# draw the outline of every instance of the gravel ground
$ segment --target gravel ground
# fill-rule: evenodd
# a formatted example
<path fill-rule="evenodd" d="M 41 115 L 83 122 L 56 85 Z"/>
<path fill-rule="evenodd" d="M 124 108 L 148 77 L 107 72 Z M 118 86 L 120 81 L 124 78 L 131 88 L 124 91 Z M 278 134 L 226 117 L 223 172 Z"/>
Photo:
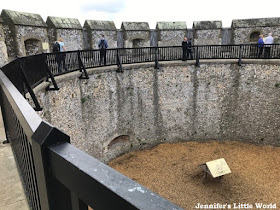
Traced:
<path fill-rule="evenodd" d="M 259 146 L 232 141 L 218 142 L 217 140 L 204 143 L 194 142 L 188 142 L 169 144 L 162 144 L 150 149 L 132 152 L 119 157 L 111 161 L 108 165 L 125 175 L 138 182 L 146 187 L 185 209 L 194 209 L 199 203 L 203 205 L 208 205 L 217 203 L 226 205 L 224 209 L 233 209 L 240 203 L 239 208 L 234 209 L 245 209 L 251 205 L 256 210 L 256 203 L 276 206 L 276 209 L 280 209 L 280 172 L 279 168 L 280 158 L 280 147 L 264 146 Z M 233 173 L 225 175 L 221 181 L 208 176 L 206 180 L 203 179 L 203 172 L 199 165 L 220 158 L 224 158 Z M 218 207 L 217 209 L 223 209 Z M 265 209 L 264 207 L 259 209 Z"/>

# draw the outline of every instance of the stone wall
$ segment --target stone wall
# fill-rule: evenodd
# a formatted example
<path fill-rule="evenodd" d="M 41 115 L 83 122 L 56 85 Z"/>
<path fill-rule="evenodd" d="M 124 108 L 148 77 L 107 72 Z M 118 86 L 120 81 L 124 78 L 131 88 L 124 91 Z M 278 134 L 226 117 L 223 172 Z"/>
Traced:
<path fill-rule="evenodd" d="M 59 37 L 62 37 L 65 44 L 65 47 L 67 51 L 73 51 L 80 50 L 84 49 L 83 31 L 81 25 L 77 19 L 70 18 L 52 17 L 49 16 L 46 22 L 48 26 L 49 30 L 48 36 L 49 36 L 51 48 L 50 50 L 52 51 L 52 47 L 55 41 L 57 41 Z"/>
<path fill-rule="evenodd" d="M 113 21 L 102 21 L 86 20 L 84 26 L 84 27 L 87 31 L 88 43 L 90 44 L 90 48 L 93 49 L 98 49 L 98 43 L 102 35 L 104 35 L 108 43 L 108 48 L 117 48 L 117 30 Z"/>
<path fill-rule="evenodd" d="M 193 25 L 193 33 L 194 45 L 221 45 L 222 41 L 222 22 L 220 21 L 195 21 Z"/>
<path fill-rule="evenodd" d="M 121 28 L 123 31 L 124 44 L 124 48 L 141 47 L 150 47 L 150 30 L 149 26 L 147 22 L 123 22 Z"/>
<path fill-rule="evenodd" d="M 158 46 L 181 46 L 182 44 L 183 39 L 187 34 L 187 27 L 185 22 L 158 22 L 156 26 L 157 33 L 158 37 Z"/>
<path fill-rule="evenodd" d="M 80 72 L 77 72 L 56 78 L 61 90 L 45 92 L 43 85 L 35 91 L 44 109 L 39 115 L 71 136 L 72 143 L 88 153 L 104 161 L 108 160 L 130 150 L 148 147 L 164 142 L 223 140 L 236 140 L 258 144 L 264 144 L 280 146 L 280 111 L 280 86 L 279 63 L 275 61 L 267 62 L 259 60 L 255 62 L 243 60 L 243 66 L 238 66 L 236 61 L 230 60 L 216 61 L 201 61 L 200 67 L 195 67 L 194 62 L 169 62 L 161 63 L 160 70 L 155 70 L 152 64 L 144 64 L 124 65 L 124 74 L 116 73 L 116 67 L 106 67 L 89 71 L 90 80 L 78 80 Z"/>
<path fill-rule="evenodd" d="M 17 55 L 20 56 L 25 56 L 30 55 L 39 54 L 43 52 L 49 52 L 47 49 L 43 50 L 42 45 L 42 43 L 47 43 L 49 42 L 47 34 L 47 29 L 45 28 L 40 27 L 24 26 L 19 25 L 15 26 L 15 33 L 20 35 L 15 38 L 15 42 L 18 47 L 17 50 Z M 29 40 L 36 40 L 38 44 L 33 44 L 33 46 L 28 47 L 25 42 Z"/>
<path fill-rule="evenodd" d="M 15 58 L 17 56 L 23 56 L 42 53 L 43 52 L 48 52 L 48 47 L 44 48 L 42 44 L 48 44 L 49 40 L 48 41 L 47 27 L 46 23 L 45 23 L 40 15 L 36 14 L 27 13 L 8 10 L 2 10 L 1 15 L 3 22 L 3 28 L 5 37 L 5 41 L 7 48 L 8 56 L 10 60 Z"/>
<path fill-rule="evenodd" d="M 4 60 L 8 55 L 8 60 L 13 60 L 16 56 L 20 56 L 36 54 L 43 52 L 52 52 L 53 43 L 61 36 L 63 36 L 67 51 L 87 49 L 96 49 L 98 41 L 103 33 L 109 44 L 109 48 L 123 47 L 127 48 L 136 47 L 165 46 L 171 46 L 180 45 L 185 35 L 192 40 L 193 45 L 209 45 L 232 44 L 245 44 L 256 43 L 256 40 L 251 40 L 251 34 L 258 38 L 258 34 L 262 34 L 266 37 L 270 31 L 273 35 L 276 44 L 280 44 L 280 18 L 241 19 L 233 20 L 231 28 L 222 28 L 222 21 L 194 21 L 192 29 L 187 29 L 186 22 L 158 22 L 155 30 L 151 30 L 147 22 L 123 22 L 120 30 L 116 28 L 113 21 L 86 20 L 83 28 L 78 19 L 70 18 L 52 17 L 48 16 L 46 24 L 40 15 L 36 14 L 6 10 L 2 10 L 1 17 L 3 20 L 3 28 L 5 43 L 0 44 L 0 52 L 4 53 Z"/>
<path fill-rule="evenodd" d="M 262 18 L 260 19 L 245 19 L 233 20 L 232 25 L 232 35 L 233 41 L 232 39 L 233 44 L 245 44 L 252 43 L 250 39 L 250 35 L 255 32 L 259 33 L 264 35 L 264 39 L 268 34 L 268 33 L 272 33 L 272 34 L 274 38 L 274 43 L 279 45 L 280 41 L 279 37 L 280 35 L 280 18 Z"/>
<path fill-rule="evenodd" d="M 6 47 L 4 34 L 3 27 L 3 21 L 0 16 L 0 67 L 7 63 L 8 61 L 7 47 Z"/>

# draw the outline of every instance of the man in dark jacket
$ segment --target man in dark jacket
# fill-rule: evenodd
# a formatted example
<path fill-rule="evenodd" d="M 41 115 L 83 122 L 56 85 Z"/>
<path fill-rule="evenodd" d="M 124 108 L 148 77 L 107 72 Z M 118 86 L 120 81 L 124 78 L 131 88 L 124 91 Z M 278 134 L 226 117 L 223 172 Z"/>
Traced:
<path fill-rule="evenodd" d="M 187 43 L 187 37 L 184 37 L 184 41 L 183 39 L 182 44 L 183 56 L 182 61 L 186 61 L 187 57 L 186 55 L 187 51 L 187 45 L 188 41 Z"/>
<path fill-rule="evenodd" d="M 191 37 L 188 42 L 187 40 L 187 59 L 193 59 L 192 51 L 191 46 L 192 46 L 191 39 Z"/>
<path fill-rule="evenodd" d="M 99 62 L 100 66 L 103 59 L 104 61 L 104 65 L 106 65 L 106 49 L 108 48 L 108 44 L 106 40 L 105 39 L 104 35 L 102 35 L 101 38 L 98 43 L 98 47 L 100 51 L 100 64 Z"/>

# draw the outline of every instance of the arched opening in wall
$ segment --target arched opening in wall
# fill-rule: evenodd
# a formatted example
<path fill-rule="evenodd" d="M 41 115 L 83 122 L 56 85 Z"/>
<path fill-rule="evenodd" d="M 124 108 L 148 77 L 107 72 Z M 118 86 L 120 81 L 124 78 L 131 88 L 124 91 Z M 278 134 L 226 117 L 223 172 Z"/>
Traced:
<path fill-rule="evenodd" d="M 128 143 L 130 138 L 129 137 L 128 135 L 121 135 L 115 138 L 109 143 L 107 147 L 108 147 L 108 150 L 113 149 L 114 149 L 120 146 L 120 147 L 123 146 Z"/>
<path fill-rule="evenodd" d="M 136 48 L 143 47 L 144 43 L 144 40 L 142 39 L 134 39 L 133 42 L 133 48 Z"/>
<path fill-rule="evenodd" d="M 251 45 L 250 48 L 250 56 L 253 57 L 257 57 L 258 53 L 258 48 L 256 44 L 258 43 L 258 41 L 260 33 L 259 31 L 254 31 L 256 32 L 252 32 L 250 35 L 250 44 L 254 44 L 255 45 Z"/>
<path fill-rule="evenodd" d="M 256 31 L 250 34 L 250 44 L 256 44 L 257 43 L 259 38 L 260 32 Z"/>
<path fill-rule="evenodd" d="M 143 50 L 139 49 L 133 49 L 133 57 L 132 55 L 134 62 L 141 62 L 140 58 L 141 59 L 142 58 Z M 132 47 L 135 48 L 139 48 L 144 46 L 144 40 L 142 39 L 135 39 L 132 41 L 133 43 Z"/>
<path fill-rule="evenodd" d="M 25 49 L 26 56 L 32 55 L 39 54 L 43 52 L 42 45 L 41 41 L 36 39 L 28 39 L 24 41 Z"/>

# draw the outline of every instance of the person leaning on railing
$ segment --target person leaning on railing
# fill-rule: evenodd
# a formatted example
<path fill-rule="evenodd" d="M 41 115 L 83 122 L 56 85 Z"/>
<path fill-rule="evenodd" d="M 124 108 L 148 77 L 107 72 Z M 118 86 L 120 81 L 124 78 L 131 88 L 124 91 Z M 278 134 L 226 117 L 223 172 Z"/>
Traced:
<path fill-rule="evenodd" d="M 273 39 L 271 32 L 270 34 L 269 32 L 268 37 L 266 37 L 264 44 L 265 44 L 264 55 L 265 58 L 270 58 L 270 54 L 271 44 L 275 43 L 274 42 L 274 37 Z"/>

